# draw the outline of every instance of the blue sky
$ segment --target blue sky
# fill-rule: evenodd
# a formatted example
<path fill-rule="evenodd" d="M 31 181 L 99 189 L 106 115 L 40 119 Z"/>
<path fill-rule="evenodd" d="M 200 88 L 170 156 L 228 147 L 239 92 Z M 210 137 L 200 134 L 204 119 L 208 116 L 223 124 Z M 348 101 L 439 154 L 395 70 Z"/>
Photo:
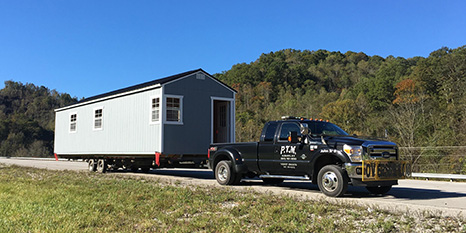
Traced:
<path fill-rule="evenodd" d="M 3 81 L 11 80 L 40 85 L 79 97 L 88 97 L 113 90 L 194 69 L 201 68 L 212 74 L 231 69 L 234 64 L 254 61 L 263 53 L 290 48 L 302 50 L 361 51 L 369 55 L 412 57 L 417 56 L 427 57 L 431 52 L 444 46 L 455 48 L 466 44 L 466 1 L 413 1 L 409 0 L 377 1 L 276 1 L 272 0 L 234 1 L 135 1 L 41 0 L 0 0 L 0 88 L 4 88 Z"/>

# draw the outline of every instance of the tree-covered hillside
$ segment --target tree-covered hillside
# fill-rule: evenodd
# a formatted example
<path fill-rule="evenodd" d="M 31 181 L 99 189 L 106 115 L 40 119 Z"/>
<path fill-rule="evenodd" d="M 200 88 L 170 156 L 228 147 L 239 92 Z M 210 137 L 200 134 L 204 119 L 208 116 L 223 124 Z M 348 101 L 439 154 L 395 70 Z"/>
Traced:
<path fill-rule="evenodd" d="M 68 94 L 61 94 L 54 90 L 50 90 L 43 86 L 38 87 L 32 84 L 23 84 L 19 82 L 10 81 L 6 81 L 4 88 L 0 90 L 0 156 L 51 156 L 53 152 L 54 114 L 53 109 L 77 102 L 77 98 L 73 98 Z"/>
<path fill-rule="evenodd" d="M 249 64 L 235 64 L 230 70 L 214 75 L 234 88 L 238 91 L 236 104 L 237 114 L 237 141 L 257 140 L 264 122 L 279 119 L 283 115 L 291 115 L 327 119 L 339 125 L 350 133 L 381 137 L 386 136 L 404 146 L 464 145 L 466 138 L 466 46 L 455 49 L 443 48 L 433 52 L 427 58 L 419 57 L 412 58 L 369 56 L 363 53 L 348 52 L 344 53 L 321 50 L 315 51 L 288 49 L 261 55 L 257 60 Z"/>

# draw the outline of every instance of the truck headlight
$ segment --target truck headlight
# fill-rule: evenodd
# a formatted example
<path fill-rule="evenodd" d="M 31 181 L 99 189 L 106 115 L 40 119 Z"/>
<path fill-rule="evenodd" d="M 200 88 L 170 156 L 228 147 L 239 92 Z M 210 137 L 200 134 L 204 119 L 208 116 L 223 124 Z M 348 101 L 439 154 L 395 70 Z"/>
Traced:
<path fill-rule="evenodd" d="M 343 147 L 344 152 L 348 155 L 352 162 L 361 162 L 362 160 L 362 146 L 352 146 L 345 144 Z"/>

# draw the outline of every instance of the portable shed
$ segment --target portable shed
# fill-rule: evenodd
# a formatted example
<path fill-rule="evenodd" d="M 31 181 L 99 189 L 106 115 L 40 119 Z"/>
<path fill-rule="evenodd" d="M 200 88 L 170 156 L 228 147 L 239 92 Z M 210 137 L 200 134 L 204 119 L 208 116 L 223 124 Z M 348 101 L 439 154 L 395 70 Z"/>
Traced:
<path fill-rule="evenodd" d="M 197 69 L 106 93 L 84 99 L 75 104 L 61 108 L 56 110 L 54 151 L 58 156 L 68 158 L 78 158 L 106 156 L 133 157 L 153 157 L 155 152 L 167 155 L 205 155 L 211 142 L 235 142 L 235 97 L 236 91 L 201 69 Z"/>

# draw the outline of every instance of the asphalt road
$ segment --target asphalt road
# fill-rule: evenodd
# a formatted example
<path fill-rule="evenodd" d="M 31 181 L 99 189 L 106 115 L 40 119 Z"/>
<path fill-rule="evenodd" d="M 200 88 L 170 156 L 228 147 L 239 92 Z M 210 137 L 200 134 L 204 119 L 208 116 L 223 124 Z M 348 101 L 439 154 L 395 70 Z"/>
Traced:
<path fill-rule="evenodd" d="M 327 197 L 320 192 L 317 186 L 312 184 L 308 181 L 300 181 L 290 180 L 285 182 L 278 186 L 267 186 L 257 179 L 247 179 L 237 186 L 230 186 L 228 187 L 241 190 L 245 189 L 276 194 L 293 196 L 304 199 L 317 200 L 326 200 L 331 203 L 340 202 L 352 203 L 364 206 L 368 208 L 379 208 L 391 211 L 408 211 L 414 213 L 427 211 L 435 215 L 449 216 L 466 218 L 466 183 L 414 180 L 400 180 L 398 186 L 394 186 L 390 192 L 384 196 L 376 196 L 371 194 L 361 187 L 349 187 L 348 192 L 344 197 L 338 198 L 331 198 Z M 167 180 L 166 181 L 189 185 L 221 186 L 216 181 L 212 171 L 205 169 L 159 169 L 144 173 L 118 172 L 116 173 L 132 176 L 141 176 Z M 57 161 L 53 159 L 8 158 L 0 157 L 0 163 L 56 170 L 64 170 L 87 171 L 87 164 L 84 162 L 76 162 L 63 160 Z"/>

